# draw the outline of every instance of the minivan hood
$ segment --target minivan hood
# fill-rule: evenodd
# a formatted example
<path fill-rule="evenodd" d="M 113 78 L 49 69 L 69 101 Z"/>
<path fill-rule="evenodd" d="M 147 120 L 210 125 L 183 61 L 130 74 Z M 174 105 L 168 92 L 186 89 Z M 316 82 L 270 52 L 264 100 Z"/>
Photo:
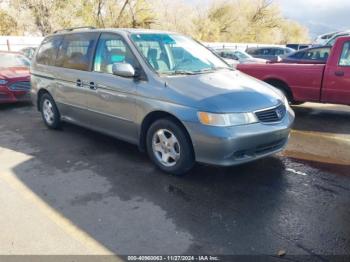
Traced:
<path fill-rule="evenodd" d="M 213 73 L 193 75 L 177 76 L 165 77 L 164 79 L 171 90 L 171 98 L 177 100 L 176 102 L 210 112 L 224 113 L 237 112 L 250 112 L 266 108 L 272 107 L 283 101 L 281 94 L 273 87 L 263 82 L 238 71 L 220 70 Z"/>

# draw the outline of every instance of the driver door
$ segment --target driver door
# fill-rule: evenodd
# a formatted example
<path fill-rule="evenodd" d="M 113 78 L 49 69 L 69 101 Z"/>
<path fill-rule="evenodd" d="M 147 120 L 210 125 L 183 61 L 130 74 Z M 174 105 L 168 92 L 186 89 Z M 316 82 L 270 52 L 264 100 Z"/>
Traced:
<path fill-rule="evenodd" d="M 128 46 L 121 36 L 111 33 L 101 33 L 97 47 L 92 71 L 88 80 L 94 92 L 90 102 L 90 107 L 94 115 L 94 121 L 96 128 L 100 129 L 104 132 L 133 143 L 137 142 L 137 127 L 135 123 L 136 113 L 135 97 L 136 91 L 140 82 L 134 78 L 129 78 L 113 75 L 112 68 L 114 63 L 129 63 L 135 68 L 139 67 L 138 63 Z"/>
<path fill-rule="evenodd" d="M 350 40 L 343 40 L 343 42 L 336 46 L 334 50 L 332 50 L 332 54 L 340 54 L 340 59 L 338 55 L 333 55 L 327 65 L 324 75 L 324 85 L 322 91 L 322 102 L 350 105 Z"/>

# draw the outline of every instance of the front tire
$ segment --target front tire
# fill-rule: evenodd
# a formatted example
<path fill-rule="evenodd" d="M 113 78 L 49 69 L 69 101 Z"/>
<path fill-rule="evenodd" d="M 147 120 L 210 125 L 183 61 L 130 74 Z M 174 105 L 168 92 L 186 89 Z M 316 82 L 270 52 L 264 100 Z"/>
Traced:
<path fill-rule="evenodd" d="M 193 166 L 195 162 L 192 144 L 186 132 L 183 128 L 170 118 L 155 121 L 148 130 L 146 138 L 147 148 L 148 155 L 158 168 L 165 172 L 175 175 L 182 175 L 189 171 Z"/>
<path fill-rule="evenodd" d="M 49 94 L 43 94 L 40 100 L 40 104 L 41 114 L 44 122 L 47 127 L 51 129 L 56 129 L 60 128 L 61 124 L 60 115 L 57 107 L 56 104 L 53 99 Z"/>

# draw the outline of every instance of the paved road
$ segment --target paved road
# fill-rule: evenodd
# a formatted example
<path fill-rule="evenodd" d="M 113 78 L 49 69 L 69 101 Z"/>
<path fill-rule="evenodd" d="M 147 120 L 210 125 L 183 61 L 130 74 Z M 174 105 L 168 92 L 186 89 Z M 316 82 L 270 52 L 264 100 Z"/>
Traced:
<path fill-rule="evenodd" d="M 144 154 L 138 152 L 136 147 L 103 135 L 78 127 L 66 124 L 62 131 L 51 131 L 45 128 L 38 113 L 28 105 L 0 106 L 0 228 L 4 229 L 0 235 L 0 254 L 106 254 L 110 253 L 127 254 L 275 254 L 282 249 L 289 255 L 311 255 L 317 260 L 323 261 L 322 255 L 343 254 L 350 255 L 350 110 L 345 107 L 319 106 L 310 105 L 295 108 L 297 119 L 290 144 L 284 153 L 241 166 L 229 168 L 221 168 L 199 165 L 187 176 L 180 178 L 166 175 L 156 170 Z"/>

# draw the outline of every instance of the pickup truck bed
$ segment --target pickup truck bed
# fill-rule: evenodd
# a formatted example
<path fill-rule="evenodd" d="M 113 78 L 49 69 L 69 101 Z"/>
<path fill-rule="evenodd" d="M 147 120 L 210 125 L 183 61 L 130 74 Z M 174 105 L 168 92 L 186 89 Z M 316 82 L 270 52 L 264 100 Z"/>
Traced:
<path fill-rule="evenodd" d="M 276 87 L 285 93 L 291 102 L 317 102 L 350 105 L 350 37 L 339 37 L 332 48 L 326 64 L 286 64 L 282 63 L 264 64 L 241 64 L 237 65 L 237 69 L 245 73 L 268 83 Z"/>
<path fill-rule="evenodd" d="M 284 88 L 286 84 L 291 91 L 292 89 L 292 93 L 285 92 L 295 101 L 310 101 L 319 102 L 321 99 L 321 88 L 326 66 L 321 64 L 284 64 L 256 64 L 252 65 L 246 64 L 240 64 L 237 68 L 241 71 L 256 78 L 260 79 L 275 86 Z"/>

